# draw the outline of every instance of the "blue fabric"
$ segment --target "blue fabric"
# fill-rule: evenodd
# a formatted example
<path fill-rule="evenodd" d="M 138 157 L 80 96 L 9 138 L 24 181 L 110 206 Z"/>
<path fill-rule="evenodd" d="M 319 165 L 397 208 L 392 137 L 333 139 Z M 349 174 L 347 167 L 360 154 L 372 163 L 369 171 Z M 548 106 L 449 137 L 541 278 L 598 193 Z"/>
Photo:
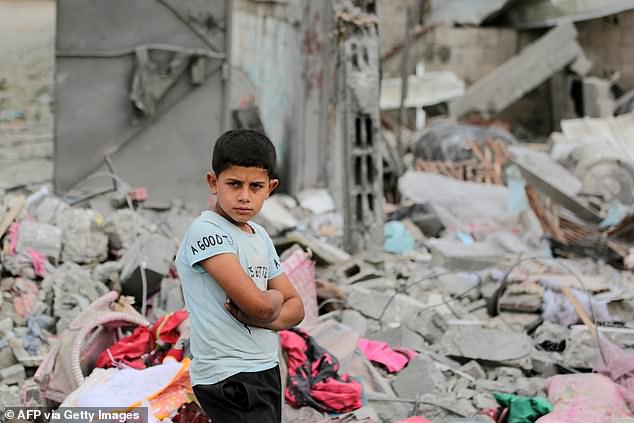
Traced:
<path fill-rule="evenodd" d="M 199 265 L 203 260 L 221 254 L 236 254 L 245 272 L 262 291 L 267 289 L 268 281 L 280 275 L 283 271 L 272 241 L 264 229 L 255 223 L 249 222 L 255 233 L 250 234 L 243 231 L 223 217 L 211 211 L 204 211 L 190 226 L 180 246 L 176 259 L 176 263 L 191 324 L 190 344 L 193 357 L 190 372 L 192 385 L 201 384 L 214 384 L 240 372 L 253 372 L 271 369 L 278 364 L 279 337 L 277 333 L 267 329 L 248 327 L 234 318 L 224 307 L 227 297 L 225 290 Z"/>

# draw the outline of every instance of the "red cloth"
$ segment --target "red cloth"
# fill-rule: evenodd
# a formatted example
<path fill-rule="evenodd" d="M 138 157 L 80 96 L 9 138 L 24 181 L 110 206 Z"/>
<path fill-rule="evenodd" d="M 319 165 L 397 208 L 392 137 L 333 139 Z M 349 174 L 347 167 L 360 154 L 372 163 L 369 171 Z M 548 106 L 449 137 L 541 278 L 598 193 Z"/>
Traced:
<path fill-rule="evenodd" d="M 281 344 L 288 356 L 288 366 L 289 382 L 285 392 L 285 397 L 288 403 L 294 407 L 310 406 L 322 412 L 331 412 L 340 413 L 349 412 L 362 407 L 362 388 L 359 382 L 350 379 L 346 374 L 338 375 L 339 365 L 337 359 L 317 344 L 314 339 L 300 329 L 292 329 L 280 332 Z"/>
<path fill-rule="evenodd" d="M 131 335 L 123 338 L 106 350 L 101 352 L 98 357 L 96 364 L 97 367 L 109 367 L 113 365 L 113 361 L 120 362 L 137 369 L 144 369 L 146 365 L 143 357 L 153 351 L 158 340 L 166 344 L 174 344 L 178 341 L 180 334 L 177 327 L 189 316 L 186 310 L 180 310 L 175 312 L 168 314 L 159 319 L 149 328 L 141 326 L 137 327 Z M 183 359 L 182 349 L 173 349 L 166 353 L 180 361 Z M 162 362 L 163 357 L 153 357 L 158 363 Z"/>
<path fill-rule="evenodd" d="M 372 340 L 364 338 L 360 338 L 358 342 L 358 346 L 364 353 L 368 360 L 382 365 L 391 373 L 395 373 L 400 371 L 409 363 L 410 359 L 417 355 L 415 351 L 408 348 L 396 349 L 392 349 L 388 343 Z"/>
<path fill-rule="evenodd" d="M 175 312 L 167 314 L 154 322 L 150 329 L 155 339 L 157 339 L 168 344 L 174 344 L 180 338 L 180 334 L 178 327 L 184 320 L 188 318 L 188 312 L 185 310 L 180 310 Z"/>
<path fill-rule="evenodd" d="M 106 368 L 112 365 L 113 360 L 124 363 L 136 369 L 143 369 L 146 367 L 144 361 L 141 357 L 151 351 L 155 343 L 152 334 L 148 328 L 144 326 L 138 326 L 131 335 L 123 338 L 109 348 L 101 352 L 98 357 L 96 363 L 96 367 Z"/>

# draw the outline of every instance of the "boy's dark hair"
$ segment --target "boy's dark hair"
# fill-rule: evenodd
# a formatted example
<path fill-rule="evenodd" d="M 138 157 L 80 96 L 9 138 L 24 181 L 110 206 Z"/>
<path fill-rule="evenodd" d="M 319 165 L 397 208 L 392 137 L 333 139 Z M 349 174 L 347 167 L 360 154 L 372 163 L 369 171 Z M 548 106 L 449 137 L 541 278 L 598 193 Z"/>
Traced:
<path fill-rule="evenodd" d="M 212 168 L 217 176 L 230 166 L 256 167 L 261 168 L 266 170 L 270 178 L 274 177 L 276 162 L 276 154 L 275 149 L 272 143 L 267 136 L 257 131 L 246 129 L 228 130 L 218 138 L 213 149 L 212 162 Z"/>

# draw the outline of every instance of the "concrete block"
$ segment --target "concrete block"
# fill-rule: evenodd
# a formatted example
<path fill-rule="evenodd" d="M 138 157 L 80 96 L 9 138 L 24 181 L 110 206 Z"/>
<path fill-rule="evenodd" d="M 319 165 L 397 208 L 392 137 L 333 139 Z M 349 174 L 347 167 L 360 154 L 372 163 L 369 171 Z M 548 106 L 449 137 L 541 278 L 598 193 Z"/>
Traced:
<path fill-rule="evenodd" d="M 298 232 L 292 232 L 287 234 L 285 240 L 298 243 L 312 251 L 317 264 L 324 264 L 329 265 L 343 263 L 351 259 L 350 254 L 343 250 L 318 239 L 304 235 Z"/>
<path fill-rule="evenodd" d="M 416 398 L 420 395 L 425 394 L 431 394 L 435 392 L 442 392 L 445 384 L 445 377 L 437 368 L 435 362 L 427 356 L 423 355 L 419 355 L 410 361 L 407 367 L 400 372 L 395 378 L 392 383 L 394 390 L 400 398 Z"/>
<path fill-rule="evenodd" d="M 108 253 L 108 238 L 103 232 L 103 217 L 94 210 L 69 208 L 60 213 L 57 218 L 57 226 L 61 228 L 63 232 L 63 239 L 62 260 L 65 262 L 72 262 L 80 264 L 100 262 L 106 260 Z"/>
<path fill-rule="evenodd" d="M 407 318 L 406 323 L 407 327 L 421 335 L 426 342 L 433 344 L 438 343 L 448 327 L 446 319 L 434 309 L 430 309 L 425 312 L 424 315 L 411 315 Z"/>
<path fill-rule="evenodd" d="M 521 367 L 525 369 L 530 369 L 532 364 L 530 358 L 530 354 L 533 348 L 531 339 L 527 335 L 520 333 L 490 329 L 485 329 L 470 325 L 472 326 L 451 326 L 441 339 L 441 344 L 448 356 L 457 358 L 482 360 L 507 366 Z"/>
<path fill-rule="evenodd" d="M 9 385 L 20 384 L 25 381 L 26 375 L 25 368 L 20 364 L 16 364 L 14 365 L 0 370 L 0 381 L 4 384 Z"/>
<path fill-rule="evenodd" d="M 342 263 L 335 268 L 335 274 L 339 285 L 349 285 L 357 282 L 382 276 L 374 267 L 367 263 L 362 258 L 356 257 L 351 260 Z"/>
<path fill-rule="evenodd" d="M 20 225 L 18 233 L 18 240 L 16 250 L 19 254 L 30 248 L 55 260 L 59 259 L 62 246 L 62 230 L 54 226 L 47 224 L 24 221 Z"/>
<path fill-rule="evenodd" d="M 427 242 L 432 254 L 432 265 L 452 269 L 459 269 L 465 271 L 476 271 L 491 267 L 503 265 L 511 262 L 511 259 L 504 250 L 497 246 L 486 242 L 476 242 L 472 244 L 465 244 L 459 241 L 455 241 L 447 239 L 434 239 Z"/>
<path fill-rule="evenodd" d="M 177 246 L 173 241 L 158 234 L 145 234 L 136 240 L 134 244 L 130 246 L 121 260 L 122 268 L 121 274 L 122 286 L 122 294 L 134 296 L 139 305 L 143 300 L 143 277 L 145 277 L 147 285 L 147 296 L 159 290 L 162 278 L 168 273 L 177 250 Z"/>
<path fill-rule="evenodd" d="M 478 362 L 473 360 L 460 367 L 459 370 L 471 376 L 477 380 L 482 379 L 486 379 L 487 375 Z"/>
<path fill-rule="evenodd" d="M 350 307 L 358 311 L 367 317 L 378 320 L 381 319 L 385 323 L 400 323 L 407 316 L 423 309 L 425 305 L 407 296 L 399 293 L 395 295 L 388 293 L 376 291 L 364 288 L 354 287 L 354 285 L 345 291 L 349 293 L 348 303 Z"/>
<path fill-rule="evenodd" d="M 139 236 L 147 231 L 143 224 L 143 220 L 139 214 L 135 211 L 130 209 L 118 210 L 111 215 L 107 220 L 104 226 L 104 233 L 108 236 L 110 248 L 117 249 L 126 248 L 130 247 Z"/>

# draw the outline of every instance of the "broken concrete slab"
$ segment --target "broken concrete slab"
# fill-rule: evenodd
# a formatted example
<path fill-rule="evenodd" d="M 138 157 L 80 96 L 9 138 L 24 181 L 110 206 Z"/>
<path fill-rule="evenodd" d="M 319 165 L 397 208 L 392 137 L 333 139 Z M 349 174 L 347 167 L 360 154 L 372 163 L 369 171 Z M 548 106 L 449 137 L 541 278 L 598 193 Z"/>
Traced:
<path fill-rule="evenodd" d="M 486 373 L 477 361 L 471 360 L 460 368 L 459 370 L 471 376 L 476 380 L 480 379 L 484 379 L 488 376 Z"/>
<path fill-rule="evenodd" d="M 295 242 L 309 249 L 313 252 L 313 257 L 316 259 L 318 264 L 334 264 L 343 263 L 351 259 L 351 255 L 341 249 L 313 237 L 294 231 L 289 233 L 283 238 L 279 239 L 278 243 L 289 242 Z"/>
<path fill-rule="evenodd" d="M 500 112 L 568 65 L 575 62 L 585 62 L 584 66 L 579 66 L 578 71 L 585 73 L 589 71 L 586 59 L 581 48 L 576 40 L 577 32 L 574 26 L 568 23 L 560 25 L 526 48 L 518 55 L 505 63 L 494 71 L 468 88 L 464 96 L 450 102 L 450 115 L 457 117 L 476 111 L 486 114 Z"/>
<path fill-rule="evenodd" d="M 368 325 L 367 318 L 363 316 L 359 311 L 346 309 L 341 311 L 341 323 L 353 329 L 357 333 L 364 337 L 368 329 Z"/>
<path fill-rule="evenodd" d="M 425 243 L 432 253 L 432 265 L 445 268 L 458 269 L 465 271 L 476 271 L 495 266 L 500 266 L 511 264 L 513 260 L 512 256 L 496 245 L 488 242 L 475 242 L 471 244 L 465 244 L 460 241 L 456 241 L 449 239 L 431 239 Z"/>
<path fill-rule="evenodd" d="M 481 360 L 486 362 L 517 366 L 527 369 L 531 368 L 530 354 L 533 347 L 531 339 L 525 334 L 500 330 L 486 329 L 474 326 L 467 327 L 463 326 L 451 326 L 443 336 L 440 342 L 448 356 L 457 358 Z"/>
<path fill-rule="evenodd" d="M 445 377 L 437 368 L 435 363 L 430 357 L 423 355 L 418 355 L 409 362 L 408 366 L 401 371 L 394 379 L 392 383 L 394 390 L 400 398 L 416 398 L 421 395 L 444 391 Z"/>
<path fill-rule="evenodd" d="M 418 351 L 426 350 L 427 344 L 422 336 L 405 325 L 401 325 L 401 326 L 376 332 L 369 333 L 367 338 L 388 343 L 393 348 L 409 348 Z"/>
<path fill-rule="evenodd" d="M 31 249 L 44 255 L 51 258 L 56 261 L 59 259 L 62 246 L 62 230 L 56 227 L 51 225 L 26 221 L 20 223 L 18 234 L 18 241 L 16 247 L 16 252 L 21 253 Z"/>
<path fill-rule="evenodd" d="M 20 364 L 16 364 L 6 368 L 0 369 L 0 382 L 7 385 L 21 384 L 25 381 L 26 375 L 25 368 Z"/>
<path fill-rule="evenodd" d="M 177 246 L 172 240 L 157 234 L 145 234 L 138 238 L 125 253 L 121 260 L 122 270 L 121 269 L 122 291 L 123 295 L 130 295 L 135 297 L 135 301 L 140 304 L 144 301 L 143 294 L 145 283 L 145 294 L 149 295 L 157 291 L 160 287 L 161 280 L 169 271 L 174 259 L 177 250 Z"/>
<path fill-rule="evenodd" d="M 348 305 L 361 313 L 365 316 L 377 320 L 382 320 L 384 324 L 391 323 L 400 323 L 408 316 L 423 309 L 425 305 L 404 294 L 393 294 L 367 289 L 353 285 L 345 290 L 349 294 L 348 299 Z"/>

